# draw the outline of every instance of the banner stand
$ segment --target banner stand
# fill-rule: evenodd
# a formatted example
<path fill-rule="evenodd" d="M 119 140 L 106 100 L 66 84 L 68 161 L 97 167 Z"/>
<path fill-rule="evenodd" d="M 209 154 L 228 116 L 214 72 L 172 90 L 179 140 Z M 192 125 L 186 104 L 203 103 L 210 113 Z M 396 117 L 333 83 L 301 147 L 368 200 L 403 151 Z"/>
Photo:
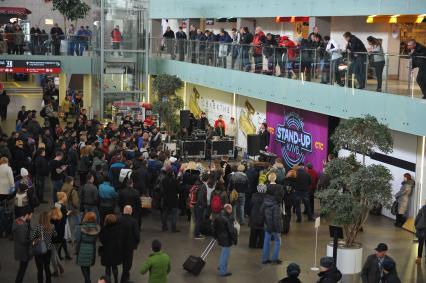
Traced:
<path fill-rule="evenodd" d="M 320 225 L 320 217 L 317 217 L 315 220 L 315 243 L 314 260 L 314 266 L 310 268 L 311 271 L 318 272 L 320 270 L 317 266 L 317 256 L 318 238 L 318 233 Z"/>

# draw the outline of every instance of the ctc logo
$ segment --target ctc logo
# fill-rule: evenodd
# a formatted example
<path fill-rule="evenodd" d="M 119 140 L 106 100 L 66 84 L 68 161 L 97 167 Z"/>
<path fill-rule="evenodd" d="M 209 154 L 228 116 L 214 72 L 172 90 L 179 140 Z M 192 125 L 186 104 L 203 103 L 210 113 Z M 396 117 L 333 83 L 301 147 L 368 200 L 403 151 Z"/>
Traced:
<path fill-rule="evenodd" d="M 323 149 L 323 145 L 324 147 L 323 143 L 319 142 L 316 142 L 314 143 L 315 149 L 318 149 L 322 151 Z"/>

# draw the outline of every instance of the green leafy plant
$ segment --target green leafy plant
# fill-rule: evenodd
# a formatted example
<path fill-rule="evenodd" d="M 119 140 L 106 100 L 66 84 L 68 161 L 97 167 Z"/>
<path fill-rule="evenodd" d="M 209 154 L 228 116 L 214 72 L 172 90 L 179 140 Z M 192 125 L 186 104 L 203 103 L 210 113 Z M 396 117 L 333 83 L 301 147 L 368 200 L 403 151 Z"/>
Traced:
<path fill-rule="evenodd" d="M 153 104 L 153 112 L 159 114 L 161 123 L 164 127 L 166 131 L 170 134 L 178 131 L 179 127 L 179 115 L 178 111 L 182 109 L 184 105 L 183 101 L 180 97 L 176 95 L 176 91 L 183 87 L 183 83 L 181 79 L 175 76 L 170 75 L 166 74 L 161 74 L 154 79 L 153 84 L 153 90 L 156 96 L 156 100 Z"/>
<path fill-rule="evenodd" d="M 53 8 L 54 12 L 55 10 L 61 13 L 64 18 L 64 28 L 66 33 L 67 28 L 66 24 L 68 20 L 73 21 L 77 24 L 78 19 L 84 19 L 87 15 L 90 10 L 90 6 L 81 0 L 52 0 Z"/>
<path fill-rule="evenodd" d="M 350 156 L 343 158 L 337 158 L 330 161 L 325 168 L 325 172 L 330 178 L 330 183 L 327 188 L 317 193 L 321 206 L 321 215 L 327 217 L 333 225 L 342 226 L 345 234 L 345 247 L 353 247 L 356 243 L 356 239 L 361 228 L 367 219 L 370 210 L 379 206 L 390 207 L 392 199 L 392 188 L 390 183 L 393 178 L 389 170 L 385 166 L 379 165 L 365 165 L 365 156 L 374 153 L 375 150 L 379 149 L 383 152 L 388 153 L 392 151 L 393 143 L 392 137 L 390 131 L 387 126 L 379 123 L 375 117 L 371 116 L 367 116 L 363 118 L 355 118 L 344 121 L 339 125 L 331 139 L 334 143 L 337 149 L 347 149 L 352 152 Z M 356 152 L 362 154 L 362 163 L 358 162 L 355 157 Z"/>

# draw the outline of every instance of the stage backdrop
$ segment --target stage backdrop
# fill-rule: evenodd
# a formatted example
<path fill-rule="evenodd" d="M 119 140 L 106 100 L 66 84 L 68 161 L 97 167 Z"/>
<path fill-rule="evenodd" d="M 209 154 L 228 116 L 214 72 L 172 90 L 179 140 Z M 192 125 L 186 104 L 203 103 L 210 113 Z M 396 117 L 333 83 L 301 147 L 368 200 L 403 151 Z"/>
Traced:
<path fill-rule="evenodd" d="M 275 153 L 282 158 L 287 168 L 289 168 L 296 164 L 303 163 L 312 163 L 315 170 L 319 172 L 322 170 L 324 160 L 326 160 L 328 151 L 328 117 L 325 115 L 268 102 L 267 104 L 266 119 L 271 134 L 270 145 L 270 151 Z"/>
<path fill-rule="evenodd" d="M 237 136 L 236 145 L 242 148 L 247 149 L 247 134 L 256 134 L 259 130 L 261 123 L 266 122 L 266 101 L 264 101 L 240 95 L 238 95 L 237 98 L 236 117 L 235 117 L 238 128 L 238 132 Z"/>

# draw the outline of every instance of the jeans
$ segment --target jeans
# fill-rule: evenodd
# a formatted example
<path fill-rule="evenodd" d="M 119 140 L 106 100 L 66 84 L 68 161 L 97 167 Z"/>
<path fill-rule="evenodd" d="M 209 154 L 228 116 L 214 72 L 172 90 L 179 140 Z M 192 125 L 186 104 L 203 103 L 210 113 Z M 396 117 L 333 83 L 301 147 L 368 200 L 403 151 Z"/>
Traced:
<path fill-rule="evenodd" d="M 261 73 L 263 68 L 263 58 L 262 54 L 256 54 L 254 55 L 255 69 L 255 73 Z"/>
<path fill-rule="evenodd" d="M 240 47 L 233 45 L 232 47 L 232 51 L 231 68 L 234 69 L 235 65 L 235 64 L 238 60 L 240 53 Z"/>
<path fill-rule="evenodd" d="M 35 261 L 37 269 L 37 282 L 39 283 L 43 283 L 43 269 L 46 276 L 46 283 L 51 283 L 51 274 L 50 267 L 51 251 L 49 250 L 46 254 L 38 255 L 40 256 L 35 256 Z"/>
<path fill-rule="evenodd" d="M 375 69 L 375 73 L 377 81 L 377 89 L 381 89 L 382 87 L 382 82 L 383 72 L 385 64 L 385 61 L 377 61 L 379 62 L 374 62 L 370 65 Z"/>
<path fill-rule="evenodd" d="M 301 211 L 301 203 L 302 201 L 304 205 L 309 219 L 311 219 L 313 218 L 310 205 L 309 198 L 309 193 L 307 192 L 297 192 L 296 195 L 295 207 L 297 219 L 297 222 L 300 222 L 302 218 Z"/>
<path fill-rule="evenodd" d="M 234 203 L 233 216 L 236 221 L 237 219 L 237 209 L 238 211 L 238 219 L 240 224 L 244 224 L 245 216 L 244 206 L 245 208 L 245 193 L 238 193 L 238 198 L 235 204 Z"/>
<path fill-rule="evenodd" d="M 19 267 L 17 275 L 15 281 L 15 283 L 22 283 L 29 261 L 20 261 L 19 263 Z"/>
<path fill-rule="evenodd" d="M 162 225 L 163 231 L 168 230 L 168 221 L 170 221 L 171 225 L 171 231 L 176 231 L 177 213 L 177 208 L 164 208 L 162 212 Z"/>
<path fill-rule="evenodd" d="M 353 58 L 352 67 L 352 71 L 354 74 L 358 83 L 358 87 L 361 89 L 365 88 L 366 74 L 366 67 L 365 65 L 366 61 L 366 57 L 363 55 L 357 54 L 357 56 Z"/>
<path fill-rule="evenodd" d="M 222 247 L 219 263 L 219 275 L 224 275 L 228 273 L 227 269 L 228 261 L 230 254 L 231 247 Z"/>
<path fill-rule="evenodd" d="M 76 47 L 76 41 L 74 39 L 70 39 L 72 40 L 69 40 L 68 45 L 68 49 L 67 51 L 68 55 L 73 56 L 74 54 L 75 49 L 77 52 L 78 54 L 78 52 L 75 47 Z M 78 47 L 78 42 L 77 45 Z"/>
<path fill-rule="evenodd" d="M 281 242 L 281 238 L 280 233 L 275 232 L 271 232 L 265 231 L 262 256 L 262 262 L 269 260 L 270 256 L 271 235 L 274 239 L 274 247 L 272 256 L 271 260 L 274 261 L 278 260 L 280 250 Z"/>
<path fill-rule="evenodd" d="M 58 193 L 61 189 L 63 184 L 63 181 L 61 180 L 52 180 L 52 198 L 53 204 L 57 202 L 57 191 Z"/>
<path fill-rule="evenodd" d="M 90 272 L 90 266 L 81 266 L 81 270 L 84 278 L 84 283 L 91 283 Z"/>
<path fill-rule="evenodd" d="M 204 216 L 204 207 L 196 205 L 194 208 L 194 218 L 195 224 L 194 233 L 194 237 L 199 237 L 200 235 L 200 228 L 202 220 Z"/>
<path fill-rule="evenodd" d="M 426 246 L 426 238 L 418 238 L 418 257 L 420 257 L 421 258 L 423 254 L 423 247 Z"/>
<path fill-rule="evenodd" d="M 321 79 L 321 83 L 329 83 L 330 78 L 328 68 L 330 61 L 325 59 L 321 59 L 320 62 L 320 67 Z"/>
<path fill-rule="evenodd" d="M 242 61 L 243 71 L 249 72 L 251 68 L 250 64 L 249 53 L 249 49 L 245 47 L 242 47 Z"/>

